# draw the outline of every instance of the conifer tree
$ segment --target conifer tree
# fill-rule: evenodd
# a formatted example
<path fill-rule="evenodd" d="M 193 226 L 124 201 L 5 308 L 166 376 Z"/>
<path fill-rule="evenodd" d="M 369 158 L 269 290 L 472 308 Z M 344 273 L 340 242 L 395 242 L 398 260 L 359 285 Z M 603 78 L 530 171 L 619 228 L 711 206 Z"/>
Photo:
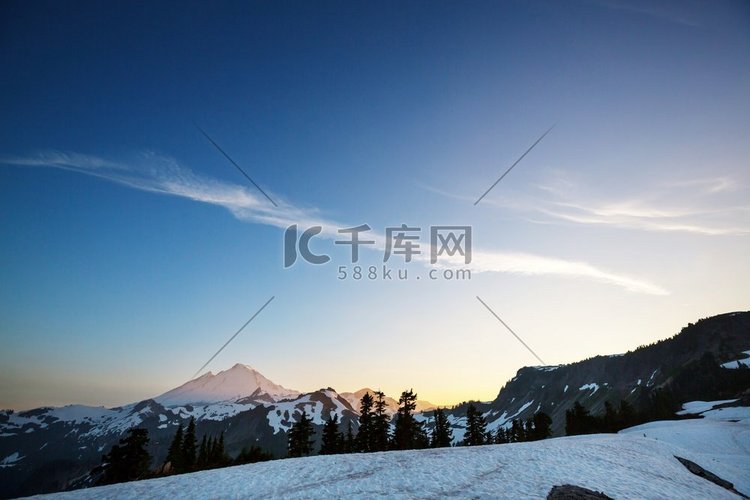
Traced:
<path fill-rule="evenodd" d="M 304 409 L 299 420 L 293 425 L 288 434 L 288 452 L 290 457 L 298 457 L 310 455 L 312 451 L 313 439 L 314 430 L 312 426 L 312 421 L 307 415 Z"/>
<path fill-rule="evenodd" d="M 374 427 L 375 421 L 373 411 L 373 407 L 374 401 L 372 395 L 367 391 L 362 397 L 360 403 L 359 427 L 357 437 L 358 447 L 358 451 L 365 452 L 375 451 L 372 449 L 373 441 Z"/>
<path fill-rule="evenodd" d="M 399 401 L 399 408 L 396 416 L 395 429 L 393 440 L 393 447 L 398 450 L 421 448 L 429 446 L 429 439 L 420 422 L 416 421 L 413 415 L 416 405 L 417 396 L 411 389 L 408 391 L 403 391 Z"/>
<path fill-rule="evenodd" d="M 142 479 L 149 473 L 151 457 L 146 448 L 150 440 L 146 429 L 132 428 L 127 431 L 128 436 L 112 447 L 109 453 L 102 457 L 102 465 L 98 468 L 104 471 L 98 484 L 111 484 Z"/>
<path fill-rule="evenodd" d="M 617 431 L 617 425 L 618 417 L 617 412 L 613 406 L 609 401 L 605 401 L 605 411 L 602 420 L 601 427 L 600 431 L 609 433 Z"/>
<path fill-rule="evenodd" d="M 202 438 L 197 457 L 197 462 L 196 464 L 198 469 L 205 468 L 208 463 L 208 449 L 207 436 L 204 434 Z"/>
<path fill-rule="evenodd" d="M 182 464 L 184 471 L 191 471 L 195 465 L 196 459 L 196 434 L 194 417 L 191 417 L 184 435 L 182 449 Z"/>
<path fill-rule="evenodd" d="M 534 440 L 535 431 L 534 427 L 533 418 L 528 418 L 524 423 L 524 441 L 530 441 Z"/>
<path fill-rule="evenodd" d="M 224 430 L 220 434 L 218 441 L 215 441 L 214 446 L 213 452 L 211 454 L 211 463 L 212 463 L 218 466 L 222 466 L 229 460 L 226 454 L 225 449 L 224 434 Z"/>
<path fill-rule="evenodd" d="M 206 450 L 205 462 L 204 467 L 207 467 L 213 465 L 215 461 L 215 456 L 217 441 L 213 436 L 209 436 L 207 441 Z"/>
<path fill-rule="evenodd" d="M 219 442 L 216 446 L 216 459 L 221 462 L 225 461 L 227 457 L 227 453 L 224 449 L 224 431 L 221 431 L 221 434 L 219 434 Z"/>
<path fill-rule="evenodd" d="M 551 430 L 552 420 L 546 413 L 540 411 L 533 416 L 533 422 L 534 432 L 533 439 L 538 440 L 542 440 L 547 438 L 551 436 L 552 432 Z"/>
<path fill-rule="evenodd" d="M 371 445 L 372 451 L 384 451 L 388 449 L 390 438 L 390 419 L 387 413 L 387 403 L 385 400 L 385 394 L 381 391 L 375 391 L 373 418 L 373 427 Z"/>
<path fill-rule="evenodd" d="M 430 447 L 430 438 L 428 435 L 423 423 L 418 421 L 415 418 L 414 423 L 415 424 L 414 431 L 414 436 L 413 447 L 416 449 L 424 449 Z"/>
<path fill-rule="evenodd" d="M 510 442 L 522 442 L 526 440 L 525 435 L 524 426 L 522 421 L 518 419 L 514 419 L 511 426 L 510 433 Z"/>
<path fill-rule="evenodd" d="M 466 417 L 466 431 L 464 435 L 463 444 L 467 446 L 475 446 L 485 444 L 486 422 L 484 418 L 474 405 L 470 403 L 467 408 Z"/>
<path fill-rule="evenodd" d="M 338 428 L 339 426 L 338 414 L 334 413 L 333 416 L 329 416 L 324 425 L 322 433 L 321 447 L 319 453 L 320 455 L 334 454 L 342 453 L 343 437 Z"/>
<path fill-rule="evenodd" d="M 343 449 L 345 453 L 354 453 L 356 450 L 356 438 L 353 432 L 352 426 L 352 422 L 350 419 L 348 422 L 346 436 L 345 434 Z"/>
<path fill-rule="evenodd" d="M 633 407 L 629 402 L 625 400 L 621 400 L 619 405 L 618 412 L 618 430 L 620 430 L 635 425 L 637 420 L 636 413 Z"/>
<path fill-rule="evenodd" d="M 439 408 L 435 410 L 435 422 L 432 435 L 431 443 L 431 447 L 437 448 L 440 447 L 447 447 L 451 446 L 453 438 L 452 430 L 443 409 Z"/>
<path fill-rule="evenodd" d="M 574 435 L 585 434 L 594 432 L 592 419 L 588 411 L 577 400 L 571 409 L 566 411 L 566 435 Z"/>
<path fill-rule="evenodd" d="M 499 427 L 496 433 L 495 439 L 495 443 L 499 444 L 503 444 L 511 442 L 510 441 L 508 431 L 503 427 Z"/>
<path fill-rule="evenodd" d="M 165 463 L 170 463 L 171 471 L 175 473 L 179 473 L 183 471 L 182 449 L 183 441 L 183 425 L 180 423 L 169 448 Z"/>

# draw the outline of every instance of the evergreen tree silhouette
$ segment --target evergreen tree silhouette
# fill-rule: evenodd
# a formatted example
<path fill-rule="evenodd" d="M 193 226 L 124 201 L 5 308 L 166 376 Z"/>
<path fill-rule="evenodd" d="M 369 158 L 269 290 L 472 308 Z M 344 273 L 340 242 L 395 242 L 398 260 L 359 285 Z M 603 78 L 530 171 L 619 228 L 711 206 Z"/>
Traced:
<path fill-rule="evenodd" d="M 381 391 L 376 391 L 374 400 L 373 425 L 371 445 L 372 451 L 384 451 L 388 449 L 390 438 L 390 419 L 387 413 L 387 404 L 385 400 L 385 394 Z"/>
<path fill-rule="evenodd" d="M 511 442 L 510 441 L 509 434 L 507 430 L 503 427 L 499 427 L 496 433 L 495 439 L 495 443 L 499 444 L 503 444 Z"/>
<path fill-rule="evenodd" d="M 451 446 L 453 438 L 452 430 L 443 409 L 439 408 L 435 410 L 435 422 L 432 435 L 431 443 L 431 447 L 437 448 L 442 447 L 447 447 Z"/>
<path fill-rule="evenodd" d="M 343 448 L 345 453 L 354 453 L 356 450 L 356 438 L 353 432 L 352 427 L 352 422 L 350 419 L 348 422 L 346 434 L 344 438 L 344 444 Z"/>
<path fill-rule="evenodd" d="M 587 409 L 581 405 L 577 400 L 571 409 L 566 411 L 566 435 L 577 435 L 590 433 L 594 432 L 592 419 Z"/>
<path fill-rule="evenodd" d="M 329 416 L 323 428 L 321 446 L 319 454 L 323 455 L 332 454 L 337 454 L 342 452 L 343 444 L 343 436 L 339 431 L 339 423 L 338 416 L 335 412 L 333 416 Z"/>
<path fill-rule="evenodd" d="M 372 447 L 373 443 L 373 439 L 375 419 L 372 411 L 374 402 L 372 395 L 367 391 L 362 397 L 360 403 L 359 427 L 357 437 L 358 451 L 367 452 L 374 451 Z"/>
<path fill-rule="evenodd" d="M 530 441 L 534 440 L 535 432 L 533 418 L 528 418 L 524 423 L 524 441 Z"/>
<path fill-rule="evenodd" d="M 495 444 L 494 437 L 494 436 L 490 430 L 489 430 L 485 432 L 484 439 L 484 444 Z"/>
<path fill-rule="evenodd" d="M 485 444 L 486 435 L 486 421 L 484 418 L 474 405 L 470 403 L 467 408 L 466 417 L 466 430 L 464 435 L 463 444 L 467 446 L 475 446 Z"/>
<path fill-rule="evenodd" d="M 189 471 L 194 468 L 196 461 L 196 434 L 194 417 L 191 417 L 184 435 L 182 447 L 182 465 L 184 469 L 183 471 Z"/>
<path fill-rule="evenodd" d="M 411 389 L 408 391 L 403 391 L 399 401 L 399 408 L 396 416 L 395 429 L 393 440 L 393 447 L 398 450 L 402 450 L 429 447 L 429 439 L 426 434 L 422 425 L 414 418 L 413 413 L 416 407 L 416 402 L 417 396 Z"/>
<path fill-rule="evenodd" d="M 175 473 L 181 473 L 184 469 L 182 457 L 183 433 L 183 425 L 180 423 L 169 448 L 165 463 L 170 463 L 171 471 Z"/>
<path fill-rule="evenodd" d="M 552 432 L 551 430 L 552 420 L 545 412 L 540 411 L 533 416 L 533 426 L 534 430 L 533 439 L 536 440 L 541 440 L 546 439 L 551 436 Z"/>
<path fill-rule="evenodd" d="M 635 411 L 633 407 L 629 402 L 625 400 L 621 400 L 618 408 L 617 417 L 617 422 L 618 430 L 630 427 L 637 424 L 637 416 Z"/>
<path fill-rule="evenodd" d="M 616 411 L 613 406 L 609 401 L 605 401 L 605 411 L 600 425 L 598 431 L 603 432 L 611 433 L 617 431 L 618 416 Z"/>
<path fill-rule="evenodd" d="M 201 469 L 206 467 L 208 463 L 208 449 L 207 436 L 204 434 L 202 438 L 198 453 L 197 460 L 196 464 L 198 469 Z M 212 441 L 210 444 L 213 445 Z"/>
<path fill-rule="evenodd" d="M 146 448 L 150 440 L 146 429 L 136 428 L 130 428 L 126 438 L 120 440 L 118 445 L 113 445 L 109 453 L 102 457 L 102 464 L 98 469 L 104 471 L 98 484 L 111 484 L 142 479 L 149 473 L 151 457 Z"/>
<path fill-rule="evenodd" d="M 213 436 L 209 436 L 207 441 L 206 450 L 205 462 L 203 465 L 204 468 L 206 468 L 213 465 L 215 461 L 215 456 L 217 441 Z"/>
<path fill-rule="evenodd" d="M 215 440 L 213 448 L 209 456 L 210 463 L 215 466 L 222 466 L 226 464 L 229 460 L 226 454 L 225 449 L 224 436 L 224 432 L 222 431 L 219 436 L 218 440 Z"/>
<path fill-rule="evenodd" d="M 526 440 L 525 431 L 524 426 L 522 421 L 518 419 L 513 419 L 510 431 L 510 442 L 522 442 Z"/>
<path fill-rule="evenodd" d="M 422 422 L 416 421 L 416 418 L 414 421 L 415 426 L 414 429 L 414 436 L 413 447 L 416 449 L 424 449 L 430 447 L 430 439 L 426 431 Z"/>
<path fill-rule="evenodd" d="M 288 453 L 290 457 L 298 457 L 310 455 L 312 451 L 313 439 L 314 430 L 312 426 L 312 421 L 307 415 L 304 409 L 299 420 L 293 425 L 288 434 Z"/>

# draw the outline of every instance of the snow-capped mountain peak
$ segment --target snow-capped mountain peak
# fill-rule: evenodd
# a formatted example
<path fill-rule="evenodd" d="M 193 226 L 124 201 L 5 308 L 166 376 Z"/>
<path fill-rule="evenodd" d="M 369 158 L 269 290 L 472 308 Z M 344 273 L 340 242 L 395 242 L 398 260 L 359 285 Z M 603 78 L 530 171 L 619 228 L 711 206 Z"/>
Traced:
<path fill-rule="evenodd" d="M 209 372 L 155 398 L 157 402 L 166 406 L 177 406 L 189 404 L 201 404 L 221 402 L 234 402 L 240 400 L 254 399 L 268 401 L 276 401 L 287 398 L 299 396 L 298 391 L 288 389 L 269 380 L 251 366 L 238 363 L 227 370 L 221 371 L 216 374 Z"/>

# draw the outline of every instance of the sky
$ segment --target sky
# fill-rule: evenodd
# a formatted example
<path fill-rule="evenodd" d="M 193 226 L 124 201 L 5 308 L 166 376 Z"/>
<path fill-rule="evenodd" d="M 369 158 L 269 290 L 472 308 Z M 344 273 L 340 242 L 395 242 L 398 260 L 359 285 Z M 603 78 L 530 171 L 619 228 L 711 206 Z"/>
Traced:
<path fill-rule="evenodd" d="M 0 8 L 0 337 L 0 407 L 17 409 L 76 403 L 111 406 L 151 398 L 189 380 L 268 299 L 275 297 L 205 368 L 216 373 L 238 362 L 250 365 L 275 382 L 295 390 L 380 388 L 393 396 L 408 388 L 435 404 L 492 399 L 521 366 L 568 363 L 599 354 L 620 353 L 670 336 L 700 318 L 750 307 L 750 5 L 741 1 L 644 2 L 611 0 L 543 1 L 486 2 L 186 2 L 112 3 L 4 2 Z M 430 226 L 471 226 L 472 262 L 429 261 Z M 284 268 L 284 233 L 294 223 L 300 231 L 321 225 L 309 248 L 331 260 L 316 266 L 301 259 Z M 400 254 L 383 263 L 387 227 L 418 227 L 421 252 L 408 264 Z M 364 224 L 371 227 L 355 264 L 339 230 Z M 549 133 L 477 204 L 476 200 L 551 127 Z M 352 279 L 354 265 L 375 266 L 377 279 Z M 408 280 L 382 279 L 382 265 L 409 272 Z M 538 360 L 479 302 L 478 297 L 523 339 Z M 471 269 L 471 279 L 445 279 L 445 270 Z M 203 135 L 202 130 L 259 186 L 261 192 Z M 342 265 L 348 279 L 336 279 Z"/>

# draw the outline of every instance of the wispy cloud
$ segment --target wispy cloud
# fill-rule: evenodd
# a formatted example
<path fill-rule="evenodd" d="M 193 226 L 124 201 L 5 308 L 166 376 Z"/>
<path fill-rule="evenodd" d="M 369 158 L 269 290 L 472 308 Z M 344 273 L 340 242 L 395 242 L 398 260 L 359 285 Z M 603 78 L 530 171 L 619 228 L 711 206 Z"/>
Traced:
<path fill-rule="evenodd" d="M 222 181 L 198 174 L 172 158 L 152 153 L 142 154 L 128 162 L 112 161 L 94 156 L 62 152 L 48 152 L 28 157 L 1 157 L 0 163 L 28 167 L 45 167 L 60 168 L 98 177 L 136 189 L 154 193 L 184 198 L 225 208 L 236 218 L 243 221 L 285 228 L 295 223 L 302 227 L 323 226 L 322 236 L 329 239 L 340 239 L 337 229 L 351 226 L 323 216 L 318 209 L 298 207 L 277 194 L 272 194 L 279 206 L 275 207 L 253 190 L 240 185 Z M 477 273 L 506 273 L 522 275 L 544 275 L 586 279 L 617 286 L 633 292 L 663 296 L 669 292 L 660 287 L 647 281 L 604 270 L 587 263 L 525 253 L 492 251 L 480 249 L 474 249 L 471 270 Z M 374 247 L 382 249 L 385 241 L 385 236 L 373 230 L 367 237 L 376 241 Z M 428 265 L 429 248 L 415 260 Z"/>
<path fill-rule="evenodd" d="M 530 276 L 554 276 L 585 279 L 617 286 L 632 292 L 653 295 L 669 295 L 667 290 L 649 281 L 606 270 L 584 262 L 563 259 L 520 252 L 510 252 L 488 251 L 473 251 L 472 272 L 479 273 L 500 273 Z M 458 263 L 451 267 L 462 267 Z"/>
<path fill-rule="evenodd" d="M 719 196 L 730 190 L 738 189 L 738 184 L 727 177 L 677 182 L 655 187 L 639 196 L 602 201 L 585 194 L 585 189 L 567 188 L 555 190 L 547 189 L 551 196 L 535 202 L 532 209 L 552 218 L 582 224 L 590 224 L 663 232 L 679 232 L 715 236 L 735 235 L 740 236 L 750 234 L 750 225 L 747 217 L 750 213 L 750 206 L 734 204 Z"/>
<path fill-rule="evenodd" d="M 737 181 L 727 176 L 717 176 L 719 177 L 697 179 L 676 181 L 670 184 L 675 187 L 686 187 L 691 188 L 696 187 L 704 193 L 702 194 L 713 194 L 723 192 L 738 190 L 741 186 Z"/>
<path fill-rule="evenodd" d="M 173 158 L 153 153 L 144 153 L 126 162 L 117 162 L 94 156 L 63 152 L 47 152 L 27 157 L 0 157 L 0 163 L 20 166 L 60 168 L 98 177 L 143 191 L 184 198 L 225 208 L 239 220 L 285 228 L 294 223 L 305 225 L 321 225 L 329 232 L 340 226 L 337 222 L 321 217 L 315 208 L 299 208 L 277 196 L 281 202 L 278 208 L 274 207 L 263 197 L 253 190 L 237 184 L 222 181 L 198 174 Z"/>
<path fill-rule="evenodd" d="M 619 286 L 633 292 L 655 295 L 667 295 L 668 293 L 665 289 L 647 281 L 634 278 L 601 269 L 586 263 L 520 253 L 481 253 L 475 253 L 476 260 L 480 263 L 478 271 L 514 273 L 525 275 L 553 275 L 584 278 Z"/>
<path fill-rule="evenodd" d="M 744 236 L 750 234 L 750 205 L 736 202 L 729 194 L 745 194 L 745 187 L 735 179 L 725 176 L 666 182 L 643 190 L 633 196 L 604 195 L 592 192 L 591 187 L 571 180 L 558 171 L 552 178 L 533 187 L 528 192 L 515 192 L 512 197 L 488 198 L 486 204 L 521 213 L 532 215 L 528 220 L 538 223 L 570 223 L 659 232 L 672 232 L 711 236 Z M 450 193 L 430 187 L 424 187 L 434 193 L 468 202 L 470 197 Z"/>

